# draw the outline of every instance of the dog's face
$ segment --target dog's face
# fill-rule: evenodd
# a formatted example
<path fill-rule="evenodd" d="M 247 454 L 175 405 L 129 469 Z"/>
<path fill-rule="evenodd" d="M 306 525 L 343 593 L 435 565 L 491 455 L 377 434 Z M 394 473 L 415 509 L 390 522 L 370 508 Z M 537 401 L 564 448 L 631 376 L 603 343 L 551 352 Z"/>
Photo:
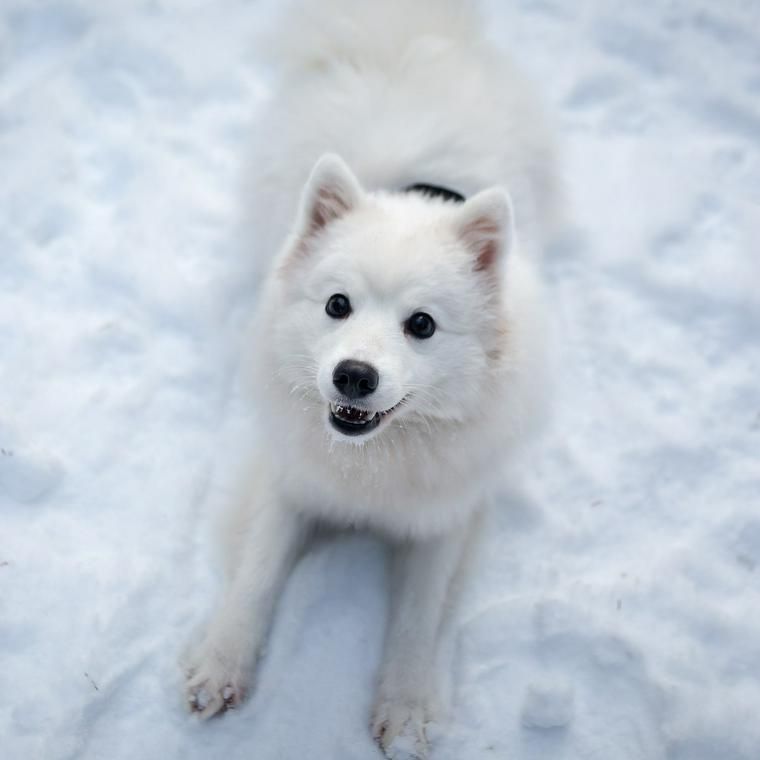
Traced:
<path fill-rule="evenodd" d="M 483 392 L 499 356 L 505 330 L 500 271 L 511 237 L 511 211 L 506 193 L 497 189 L 485 191 L 462 205 L 429 200 L 417 195 L 365 194 L 343 161 L 328 155 L 317 164 L 304 191 L 298 223 L 276 270 L 279 292 L 273 333 L 277 367 L 276 380 L 300 400 L 303 411 L 319 414 L 334 438 L 359 444 L 395 427 L 419 424 L 428 427 L 441 420 L 460 421 L 475 413 L 489 395 Z"/>

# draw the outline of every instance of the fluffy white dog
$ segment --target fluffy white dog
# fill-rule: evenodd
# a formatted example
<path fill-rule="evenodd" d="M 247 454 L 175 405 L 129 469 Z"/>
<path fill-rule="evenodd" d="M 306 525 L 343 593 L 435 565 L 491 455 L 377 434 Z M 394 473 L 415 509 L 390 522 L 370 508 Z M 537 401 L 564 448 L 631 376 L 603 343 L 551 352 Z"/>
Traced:
<path fill-rule="evenodd" d="M 268 274 L 256 314 L 254 403 L 260 410 L 267 446 L 253 455 L 227 547 L 227 583 L 217 612 L 189 657 L 188 701 L 204 718 L 239 702 L 245 695 L 279 592 L 300 546 L 314 523 L 362 527 L 387 537 L 393 548 L 393 599 L 372 724 L 373 733 L 387 754 L 403 744 L 414 757 L 426 757 L 425 726 L 436 702 L 436 647 L 444 609 L 479 512 L 510 457 L 530 435 L 545 405 L 545 316 L 535 264 L 556 217 L 552 150 L 529 90 L 500 53 L 485 42 L 469 2 L 440 1 L 313 0 L 291 10 L 277 37 L 283 72 L 258 133 L 253 194 L 257 250 L 267 259 Z"/>

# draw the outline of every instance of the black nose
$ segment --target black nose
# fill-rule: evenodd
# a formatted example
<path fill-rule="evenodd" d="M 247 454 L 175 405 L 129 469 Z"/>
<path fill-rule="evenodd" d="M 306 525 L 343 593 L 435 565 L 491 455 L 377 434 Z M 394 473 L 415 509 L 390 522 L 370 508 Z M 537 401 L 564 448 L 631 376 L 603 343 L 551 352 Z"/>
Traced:
<path fill-rule="evenodd" d="M 369 363 L 353 360 L 342 360 L 335 368 L 333 374 L 333 382 L 336 388 L 347 398 L 354 399 L 366 396 L 374 392 L 379 384 L 379 374 Z"/>

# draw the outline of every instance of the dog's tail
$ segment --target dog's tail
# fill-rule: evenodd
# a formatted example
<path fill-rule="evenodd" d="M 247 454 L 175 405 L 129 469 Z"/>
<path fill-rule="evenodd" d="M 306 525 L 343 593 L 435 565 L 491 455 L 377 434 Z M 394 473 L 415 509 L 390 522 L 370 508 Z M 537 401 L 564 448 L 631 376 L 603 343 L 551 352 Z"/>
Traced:
<path fill-rule="evenodd" d="M 482 31 L 481 18 L 476 0 L 291 0 L 280 7 L 271 27 L 263 31 L 258 46 L 266 58 L 276 62 L 283 73 L 307 70 L 319 70 L 337 62 L 347 63 L 360 70 L 366 66 L 387 66 L 397 62 L 412 43 L 422 38 L 456 44 L 476 44 Z"/>

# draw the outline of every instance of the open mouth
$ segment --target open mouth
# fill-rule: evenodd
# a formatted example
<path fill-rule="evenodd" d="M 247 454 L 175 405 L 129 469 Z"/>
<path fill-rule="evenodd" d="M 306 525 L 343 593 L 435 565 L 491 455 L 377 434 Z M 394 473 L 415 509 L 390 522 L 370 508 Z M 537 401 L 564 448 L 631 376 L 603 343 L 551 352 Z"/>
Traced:
<path fill-rule="evenodd" d="M 333 427 L 346 435 L 355 436 L 365 434 L 374 429 L 399 406 L 401 402 L 386 411 L 373 411 L 361 409 L 357 407 L 335 403 L 330 403 L 329 407 L 330 415 L 330 421 Z"/>

